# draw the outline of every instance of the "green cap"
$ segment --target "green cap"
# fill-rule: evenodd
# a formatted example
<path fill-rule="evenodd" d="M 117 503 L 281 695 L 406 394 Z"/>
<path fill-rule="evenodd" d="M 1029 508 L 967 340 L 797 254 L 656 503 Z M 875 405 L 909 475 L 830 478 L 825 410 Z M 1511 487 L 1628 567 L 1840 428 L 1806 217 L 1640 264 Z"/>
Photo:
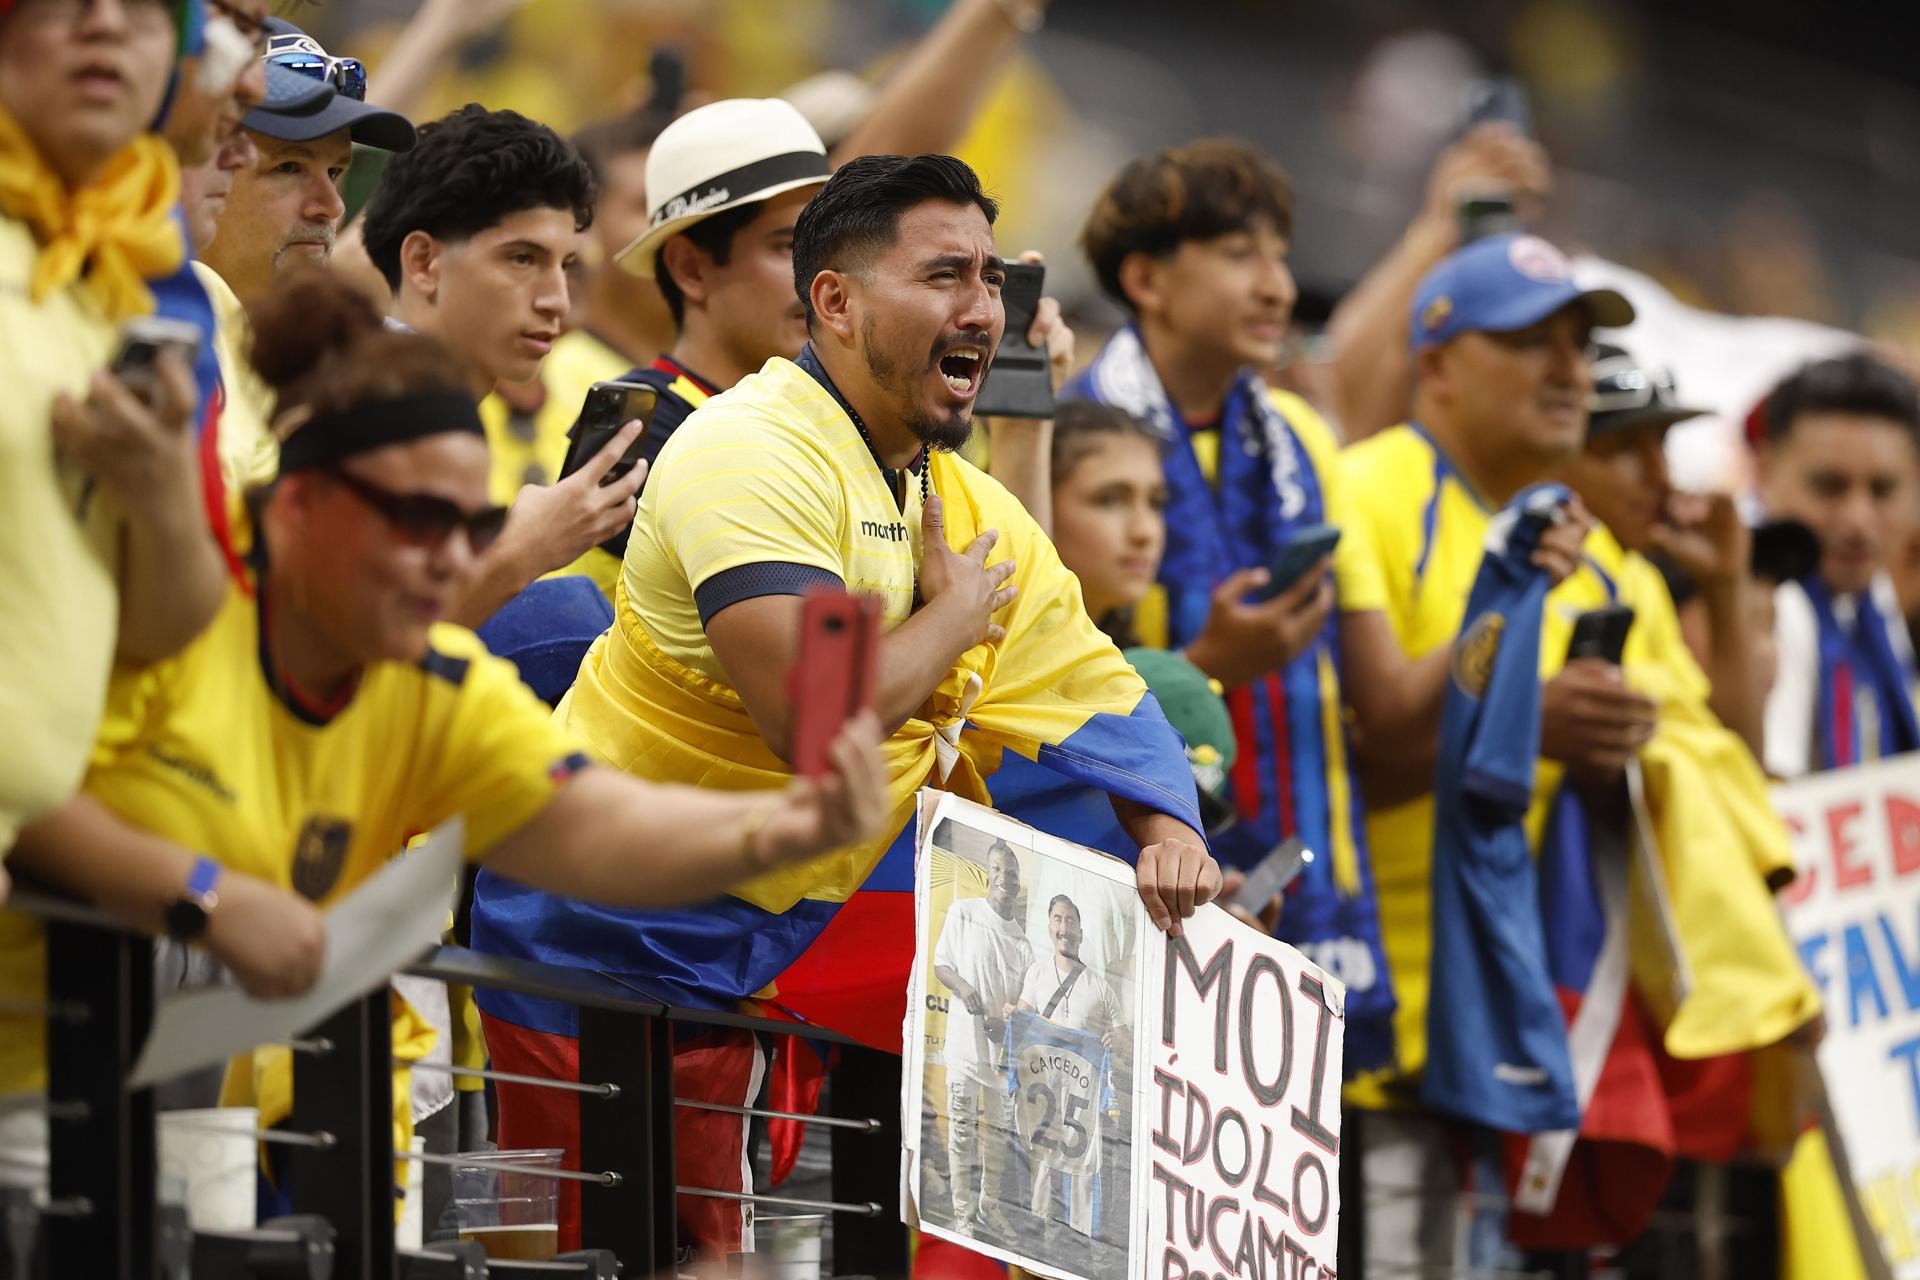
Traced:
<path fill-rule="evenodd" d="M 1186 753 L 1198 785 L 1214 795 L 1224 795 L 1236 752 L 1232 725 L 1218 685 L 1179 653 L 1138 646 L 1123 653 L 1154 695 L 1167 718 L 1186 743 Z"/>

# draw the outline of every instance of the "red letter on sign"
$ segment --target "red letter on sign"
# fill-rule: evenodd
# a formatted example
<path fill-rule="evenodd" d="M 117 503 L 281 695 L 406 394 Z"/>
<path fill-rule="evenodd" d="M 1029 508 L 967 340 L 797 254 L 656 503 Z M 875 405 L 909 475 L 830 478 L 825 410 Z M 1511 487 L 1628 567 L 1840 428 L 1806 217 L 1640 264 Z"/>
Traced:
<path fill-rule="evenodd" d="M 1862 806 L 1858 803 L 1850 803 L 1830 809 L 1826 816 L 1829 839 L 1833 861 L 1836 892 L 1869 884 L 1873 878 L 1871 868 L 1855 860 L 1855 847 L 1852 835 L 1846 828 L 1861 816 Z"/>
<path fill-rule="evenodd" d="M 1920 870 L 1920 806 L 1892 794 L 1887 797 L 1888 836 L 1895 873 L 1901 877 Z"/>

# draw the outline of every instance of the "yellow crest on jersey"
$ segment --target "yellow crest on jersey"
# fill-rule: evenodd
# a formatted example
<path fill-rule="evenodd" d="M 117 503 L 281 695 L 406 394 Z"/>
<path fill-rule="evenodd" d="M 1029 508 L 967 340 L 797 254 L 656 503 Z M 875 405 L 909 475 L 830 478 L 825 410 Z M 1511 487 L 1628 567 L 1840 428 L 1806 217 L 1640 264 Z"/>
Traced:
<path fill-rule="evenodd" d="M 1467 695 L 1477 700 L 1484 692 L 1489 682 L 1504 629 L 1504 617 L 1497 613 L 1487 612 L 1474 622 L 1456 649 L 1451 670 L 1452 680 Z"/>

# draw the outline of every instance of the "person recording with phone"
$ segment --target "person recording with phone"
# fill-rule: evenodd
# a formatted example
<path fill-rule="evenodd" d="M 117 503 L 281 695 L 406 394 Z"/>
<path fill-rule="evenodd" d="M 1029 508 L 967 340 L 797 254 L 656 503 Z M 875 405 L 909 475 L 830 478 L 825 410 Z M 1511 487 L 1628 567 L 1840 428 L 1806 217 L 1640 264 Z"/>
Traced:
<path fill-rule="evenodd" d="M 1150 587 L 1131 602 L 1131 628 L 1141 643 L 1176 650 L 1223 687 L 1235 728 L 1238 765 L 1230 777 L 1237 822 L 1218 841 L 1227 864 L 1250 870 L 1292 835 L 1326 855 L 1308 866 L 1287 897 L 1277 932 L 1345 980 L 1354 1024 L 1387 1018 L 1393 1001 L 1379 944 L 1359 793 L 1350 778 L 1347 739 L 1339 711 L 1341 682 L 1328 555 L 1340 538 L 1333 431 L 1301 397 L 1267 388 L 1259 373 L 1277 365 L 1297 290 L 1286 260 L 1293 228 L 1290 180 L 1269 158 L 1242 142 L 1208 139 L 1144 156 L 1122 170 L 1099 197 L 1082 231 L 1082 244 L 1105 291 L 1132 316 L 1064 393 L 1112 406 L 1149 425 L 1159 451 L 1161 538 Z M 1056 529 L 1078 536 L 1082 511 L 1057 509 Z M 1356 1038 L 1348 1056 L 1357 1067 L 1384 1050 Z"/>
<path fill-rule="evenodd" d="M 1002 333 L 1001 265 L 991 229 L 998 210 L 965 163 L 946 156 L 858 158 L 836 172 L 794 223 L 791 283 L 811 339 L 795 360 L 778 358 L 693 412 L 661 450 L 628 545 L 615 624 L 590 650 L 560 713 L 601 758 L 650 778 L 699 777 L 726 788 L 786 777 L 796 732 L 790 681 L 807 590 L 838 587 L 881 598 L 884 618 L 873 700 L 885 732 L 891 804 L 886 835 L 805 871 L 766 877 L 694 913 L 590 913 L 563 899 L 533 900 L 492 878 L 483 891 L 501 927 L 475 930 L 477 948 L 630 972 L 687 1000 L 727 1006 L 778 980 L 783 1004 L 896 1052 L 912 944 L 897 889 L 906 851 L 887 852 L 911 820 L 916 791 L 927 784 L 990 801 L 994 774 L 1016 758 L 1106 791 L 1126 833 L 1141 898 L 1154 922 L 1168 931 L 1220 890 L 1220 870 L 1206 850 L 1184 750 L 1137 676 L 1094 625 L 1046 538 L 1006 489 L 953 454 L 972 434 L 972 409 Z M 554 1061 L 559 1028 L 489 1022 L 495 1061 Z M 737 1219 L 706 1245 L 738 1249 Z"/>
<path fill-rule="evenodd" d="M 579 234 L 591 225 L 596 191 L 590 170 L 574 147 L 543 125 L 510 111 L 490 111 L 472 104 L 418 129 L 419 144 L 390 161 L 363 219 L 365 249 L 393 290 L 392 322 L 439 338 L 461 363 L 476 404 L 499 382 L 532 380 L 563 326 L 571 305 L 567 272 L 578 254 Z M 564 568 L 629 525 L 644 471 L 637 468 L 612 485 L 599 483 L 641 433 L 643 423 L 630 423 L 587 467 L 553 486 L 527 485 L 514 500 L 503 536 L 482 556 L 455 609 L 457 619 L 477 626 L 541 575 Z"/>

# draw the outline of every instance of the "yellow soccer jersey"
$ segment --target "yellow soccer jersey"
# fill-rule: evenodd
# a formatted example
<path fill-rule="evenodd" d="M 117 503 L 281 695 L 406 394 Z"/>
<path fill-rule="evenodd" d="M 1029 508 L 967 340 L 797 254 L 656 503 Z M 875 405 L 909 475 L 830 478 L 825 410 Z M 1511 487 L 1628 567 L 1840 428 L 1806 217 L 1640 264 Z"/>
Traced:
<path fill-rule="evenodd" d="M 541 365 L 540 380 L 546 399 L 532 415 L 515 412 L 497 392 L 489 394 L 479 406 L 491 456 L 490 495 L 493 502 L 508 506 L 525 484 L 551 484 L 557 479 L 567 451 L 567 433 L 577 417 L 588 389 L 597 381 L 619 379 L 634 367 L 632 362 L 586 330 L 573 330 L 559 338 Z"/>
<path fill-rule="evenodd" d="M 326 721 L 279 699 L 265 678 L 258 606 L 236 585 L 210 628 L 179 656 L 140 672 L 116 672 L 85 789 L 131 824 L 324 904 L 345 892 L 399 852 L 409 836 L 464 814 L 468 856 L 476 859 L 540 812 L 584 758 L 506 661 L 490 656 L 472 633 L 446 624 L 432 629 L 430 653 L 418 664 L 384 663 L 370 667 L 348 703 Z M 36 1086 L 41 1064 L 36 1035 L 28 1054 L 15 1052 L 24 1037 L 0 1020 L 0 1094 Z M 25 963 L 17 952 L 0 956 L 0 973 L 16 977 L 9 995 L 42 990 L 36 944 Z"/>
<path fill-rule="evenodd" d="M 195 260 L 192 266 L 210 301 L 215 317 L 215 349 L 225 398 L 219 418 L 217 447 L 222 478 L 228 493 L 237 496 L 274 480 L 278 467 L 278 443 L 270 429 L 274 408 L 274 394 L 250 364 L 251 326 L 243 304 L 221 276 L 205 263 Z"/>
<path fill-rule="evenodd" d="M 830 393 L 792 361 L 779 358 L 699 408 L 697 430 L 682 428 L 666 442 L 642 496 L 624 565 L 615 634 L 633 616 L 663 654 L 709 679 L 727 682 L 707 643 L 697 594 L 717 575 L 756 564 L 801 566 L 840 578 L 849 590 L 883 599 L 883 629 L 890 630 L 908 618 L 922 532 L 918 483 L 910 478 L 904 510 L 897 503 L 864 441 Z"/>
<path fill-rule="evenodd" d="M 1342 613 L 1384 612 L 1405 656 L 1413 660 L 1455 641 L 1481 560 L 1491 511 L 1421 432 L 1403 424 L 1344 451 L 1339 460 L 1339 516 L 1345 532 L 1334 556 L 1339 603 Z M 1367 825 L 1384 945 L 1398 1002 L 1394 1024 L 1400 1072 L 1411 1075 L 1423 1065 L 1431 948 L 1430 901 L 1434 802 L 1430 793 L 1393 807 L 1369 812 Z M 1599 576 L 1585 569 L 1566 579 L 1548 597 L 1541 641 L 1541 678 L 1549 679 L 1563 664 L 1575 616 L 1609 602 L 1608 587 Z M 1562 771 L 1557 762 L 1539 761 L 1528 831 L 1536 840 Z M 1363 1105 L 1386 1100 L 1364 1080 L 1352 1094 Z"/>
<path fill-rule="evenodd" d="M 33 304 L 29 296 L 37 245 L 25 224 L 0 215 L 0 383 L 7 391 L 0 399 L 0 726 L 0 855 L 11 846 L 20 826 L 61 803 L 78 787 L 99 719 L 117 633 L 120 518 L 114 501 L 86 474 L 57 460 L 48 423 L 52 402 L 61 391 L 84 400 L 89 379 L 110 361 L 117 332 L 78 283 Z"/>

